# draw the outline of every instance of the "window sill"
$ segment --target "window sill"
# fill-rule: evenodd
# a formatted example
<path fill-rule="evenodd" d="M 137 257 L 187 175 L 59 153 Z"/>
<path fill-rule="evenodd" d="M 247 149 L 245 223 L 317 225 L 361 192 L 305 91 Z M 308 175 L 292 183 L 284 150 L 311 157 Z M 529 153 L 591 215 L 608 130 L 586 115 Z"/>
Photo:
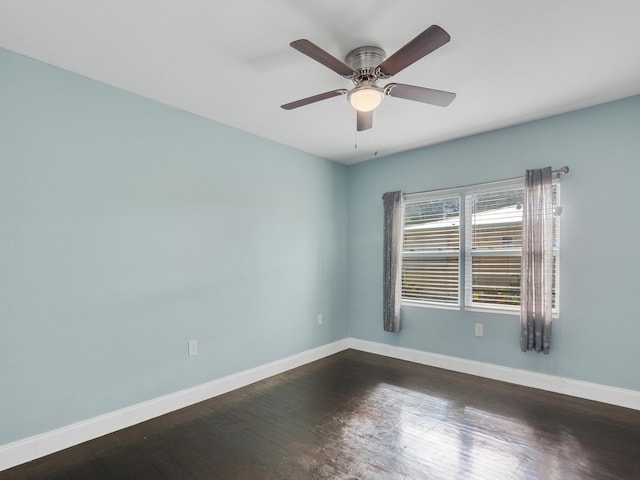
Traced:
<path fill-rule="evenodd" d="M 417 301 L 405 300 L 401 300 L 401 306 L 405 306 L 423 308 L 439 309 L 448 310 L 461 310 L 460 306 L 458 305 L 431 304 L 421 302 Z"/>
<path fill-rule="evenodd" d="M 510 315 L 519 317 L 521 312 L 519 308 L 516 310 L 512 310 L 496 308 L 489 308 L 474 306 L 465 306 L 464 311 L 484 313 Z M 555 319 L 559 318 L 559 313 L 556 311 L 552 311 L 552 318 Z"/>
<path fill-rule="evenodd" d="M 510 315 L 520 317 L 520 310 L 511 310 L 496 308 L 486 308 L 474 306 L 470 307 L 466 305 L 464 308 L 454 305 L 446 305 L 428 304 L 418 301 L 402 300 L 401 305 L 403 307 L 412 307 L 447 310 L 456 310 L 466 312 L 474 312 L 492 314 Z M 552 318 L 555 319 L 559 318 L 558 312 L 552 312 Z"/>
<path fill-rule="evenodd" d="M 465 306 L 464 310 L 466 311 L 475 312 L 497 314 L 512 315 L 516 316 L 520 316 L 520 309 L 516 310 L 496 308 L 487 307 L 469 306 Z"/>

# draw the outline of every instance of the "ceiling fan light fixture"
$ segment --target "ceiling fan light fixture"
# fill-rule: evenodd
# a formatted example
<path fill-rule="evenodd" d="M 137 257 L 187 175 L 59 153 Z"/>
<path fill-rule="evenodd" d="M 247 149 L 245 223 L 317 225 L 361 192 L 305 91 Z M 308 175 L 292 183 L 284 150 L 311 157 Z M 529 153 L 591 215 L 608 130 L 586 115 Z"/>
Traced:
<path fill-rule="evenodd" d="M 378 87 L 364 86 L 354 88 L 348 95 L 348 99 L 353 108 L 361 112 L 368 112 L 373 110 L 380 105 L 384 97 L 384 90 Z"/>

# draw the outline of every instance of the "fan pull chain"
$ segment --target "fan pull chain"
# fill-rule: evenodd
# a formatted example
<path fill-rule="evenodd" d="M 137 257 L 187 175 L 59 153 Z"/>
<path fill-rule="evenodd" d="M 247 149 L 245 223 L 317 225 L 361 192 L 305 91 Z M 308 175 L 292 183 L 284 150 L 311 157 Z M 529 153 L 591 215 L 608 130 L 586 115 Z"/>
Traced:
<path fill-rule="evenodd" d="M 378 147 L 377 136 L 377 132 L 375 129 L 373 133 L 374 137 L 374 149 L 373 153 L 374 157 L 378 155 Z M 358 148 L 358 133 L 356 130 L 354 133 L 354 149 L 357 150 Z"/>
<path fill-rule="evenodd" d="M 374 157 L 378 155 L 378 150 L 377 133 L 377 129 L 374 129 L 374 151 L 373 153 Z"/>

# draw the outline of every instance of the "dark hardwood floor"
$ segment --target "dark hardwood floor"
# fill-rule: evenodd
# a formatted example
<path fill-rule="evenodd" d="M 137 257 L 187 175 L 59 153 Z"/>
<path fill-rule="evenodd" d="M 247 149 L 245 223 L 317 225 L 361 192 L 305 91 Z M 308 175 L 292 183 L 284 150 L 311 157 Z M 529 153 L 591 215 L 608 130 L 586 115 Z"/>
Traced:
<path fill-rule="evenodd" d="M 89 479 L 384 479 L 538 479 L 587 480 L 640 479 L 640 412 L 634 411 L 349 350 L 230 393 L 0 473 L 0 479 L 84 480 Z"/>

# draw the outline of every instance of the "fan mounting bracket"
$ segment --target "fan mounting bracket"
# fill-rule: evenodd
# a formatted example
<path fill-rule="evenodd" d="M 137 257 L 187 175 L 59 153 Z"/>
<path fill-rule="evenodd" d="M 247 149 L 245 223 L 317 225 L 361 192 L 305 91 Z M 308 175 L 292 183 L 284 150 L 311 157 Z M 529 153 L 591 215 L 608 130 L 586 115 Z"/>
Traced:
<path fill-rule="evenodd" d="M 359 85 L 374 84 L 380 78 L 377 71 L 378 65 L 384 61 L 386 57 L 385 51 L 379 47 L 369 46 L 362 46 L 352 50 L 346 55 L 345 60 L 348 65 L 353 68 L 354 72 L 352 79 L 355 85 Z"/>
<path fill-rule="evenodd" d="M 352 50 L 346 55 L 345 60 L 346 64 L 350 66 L 355 71 L 368 68 L 373 70 L 386 59 L 386 54 L 384 50 L 378 47 L 370 46 L 362 46 Z"/>

